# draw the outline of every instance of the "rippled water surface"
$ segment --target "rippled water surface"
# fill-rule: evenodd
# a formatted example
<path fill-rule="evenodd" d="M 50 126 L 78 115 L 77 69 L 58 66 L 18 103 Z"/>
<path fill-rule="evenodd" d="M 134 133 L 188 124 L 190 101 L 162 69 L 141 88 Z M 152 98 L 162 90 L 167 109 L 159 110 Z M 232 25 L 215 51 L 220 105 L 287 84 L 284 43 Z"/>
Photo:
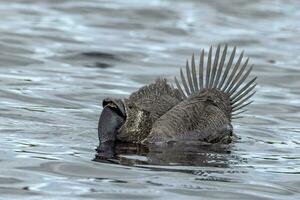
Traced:
<path fill-rule="evenodd" d="M 285 0 L 269 1 L 265 0 L 245 1 L 238 0 L 222 1 L 100 1 L 93 0 L 85 1 L 33 1 L 12 0 L 0 2 L 0 136 L 0 199 L 83 199 L 87 198 L 120 199 L 300 199 L 300 90 L 300 6 L 299 1 Z M 239 46 L 255 65 L 254 74 L 259 76 L 257 93 L 254 97 L 255 102 L 243 119 L 234 121 L 235 133 L 241 138 L 224 151 L 213 151 L 205 149 L 198 152 L 181 152 L 179 147 L 169 148 L 164 151 L 154 151 L 147 156 L 128 153 L 122 157 L 123 164 L 103 163 L 92 161 L 98 144 L 97 125 L 102 99 L 107 96 L 124 97 L 143 85 L 150 83 L 158 76 L 173 77 L 191 54 L 219 43 Z M 141 162 L 130 162 L 137 159 Z"/>

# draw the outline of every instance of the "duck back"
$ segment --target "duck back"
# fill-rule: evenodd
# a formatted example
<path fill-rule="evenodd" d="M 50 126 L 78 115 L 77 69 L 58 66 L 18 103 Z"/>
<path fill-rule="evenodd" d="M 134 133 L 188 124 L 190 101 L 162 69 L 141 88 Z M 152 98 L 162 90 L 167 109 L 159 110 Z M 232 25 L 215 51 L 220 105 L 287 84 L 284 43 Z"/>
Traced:
<path fill-rule="evenodd" d="M 232 119 L 239 118 L 240 114 L 246 111 L 242 109 L 253 102 L 247 102 L 255 93 L 254 89 L 256 85 L 255 81 L 257 77 L 252 78 L 249 82 L 246 81 L 251 71 L 253 66 L 248 67 L 249 57 L 243 63 L 243 51 L 235 62 L 236 47 L 234 49 L 227 60 L 227 46 L 225 46 L 221 54 L 219 45 L 215 53 L 214 59 L 212 56 L 212 46 L 209 50 L 206 63 L 204 60 L 204 50 L 201 51 L 198 74 L 195 65 L 194 54 L 191 60 L 191 69 L 188 62 L 186 64 L 186 76 L 181 69 L 180 74 L 181 84 L 175 76 L 175 82 L 178 89 L 183 97 L 183 101 L 173 107 L 155 121 L 149 135 L 143 142 L 148 143 L 175 141 L 196 141 L 212 143 L 225 142 L 230 142 L 232 134 L 232 127 L 231 123 Z"/>

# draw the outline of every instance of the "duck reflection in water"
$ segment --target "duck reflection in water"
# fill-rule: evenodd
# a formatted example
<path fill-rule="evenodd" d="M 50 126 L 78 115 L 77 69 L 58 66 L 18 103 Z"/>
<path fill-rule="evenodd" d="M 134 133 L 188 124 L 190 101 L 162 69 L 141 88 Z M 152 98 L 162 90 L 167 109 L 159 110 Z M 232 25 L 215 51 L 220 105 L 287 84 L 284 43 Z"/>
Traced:
<path fill-rule="evenodd" d="M 96 161 L 113 163 L 125 165 L 159 165 L 186 166 L 193 166 L 216 167 L 223 167 L 221 168 L 229 167 L 229 160 L 233 157 L 230 155 L 231 151 L 231 144 L 211 144 L 178 142 L 170 143 L 156 144 L 146 145 L 148 146 L 137 144 L 120 142 L 119 140 L 115 142 L 108 142 L 101 145 L 96 149 L 97 153 L 94 160 Z"/>

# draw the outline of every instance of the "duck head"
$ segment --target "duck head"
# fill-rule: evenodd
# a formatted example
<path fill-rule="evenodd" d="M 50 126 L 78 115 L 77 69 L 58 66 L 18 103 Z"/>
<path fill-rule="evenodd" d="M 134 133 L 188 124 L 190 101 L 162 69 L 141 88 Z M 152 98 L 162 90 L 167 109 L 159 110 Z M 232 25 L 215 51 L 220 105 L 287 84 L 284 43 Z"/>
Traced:
<path fill-rule="evenodd" d="M 125 142 L 129 142 L 140 141 L 144 139 L 148 134 L 150 130 L 152 122 L 150 112 L 143 107 L 126 99 L 122 100 L 118 99 L 105 98 L 102 103 L 103 109 L 99 119 L 98 128 L 98 134 L 100 145 L 104 145 L 106 143 L 111 143 L 112 141 L 119 140 Z"/>
<path fill-rule="evenodd" d="M 124 123 L 120 128 L 117 135 L 117 139 L 124 142 L 129 142 L 138 143 L 140 142 L 147 137 L 150 131 L 151 127 L 153 123 L 153 118 L 150 111 L 145 106 L 142 102 L 133 102 L 125 98 L 124 102 L 126 115 L 126 119 Z"/>

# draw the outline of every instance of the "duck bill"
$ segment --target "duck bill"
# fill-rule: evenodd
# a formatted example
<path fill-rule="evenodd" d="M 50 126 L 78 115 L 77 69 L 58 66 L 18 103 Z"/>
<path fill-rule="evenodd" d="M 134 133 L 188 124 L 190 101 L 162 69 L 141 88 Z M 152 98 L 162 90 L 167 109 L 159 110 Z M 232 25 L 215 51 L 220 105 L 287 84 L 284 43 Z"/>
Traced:
<path fill-rule="evenodd" d="M 109 144 L 115 141 L 116 140 L 116 136 L 119 128 L 121 127 L 125 120 L 124 116 L 121 116 L 118 112 L 115 107 L 111 107 L 110 105 L 106 105 L 103 109 L 99 119 L 98 128 L 98 134 L 100 145 L 101 146 L 102 144 L 109 143 Z"/>

